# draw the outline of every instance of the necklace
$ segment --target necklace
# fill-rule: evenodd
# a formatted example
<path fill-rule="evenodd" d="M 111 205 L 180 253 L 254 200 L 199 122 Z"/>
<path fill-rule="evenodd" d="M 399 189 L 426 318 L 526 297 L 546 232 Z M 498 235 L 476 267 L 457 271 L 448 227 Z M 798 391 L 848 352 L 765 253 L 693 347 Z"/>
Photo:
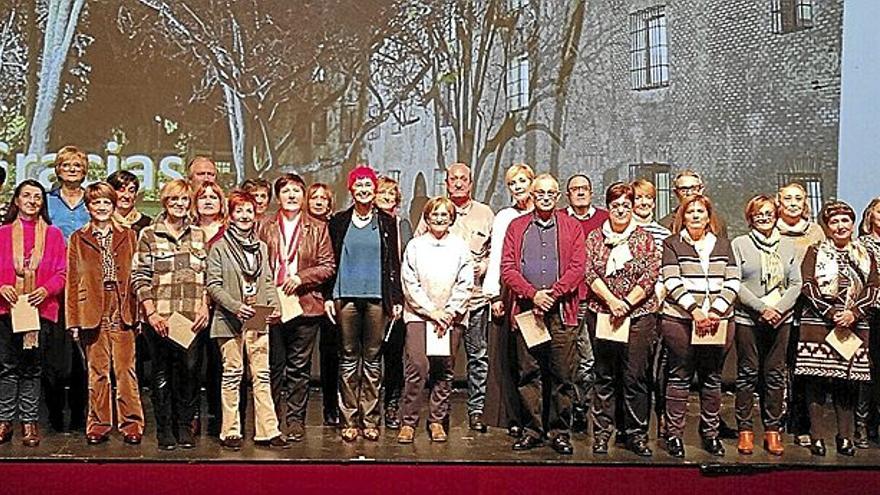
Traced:
<path fill-rule="evenodd" d="M 370 219 L 371 218 L 373 213 L 372 210 L 368 211 L 365 215 L 362 215 L 355 210 L 354 213 L 357 219 L 362 221 L 366 221 Z"/>

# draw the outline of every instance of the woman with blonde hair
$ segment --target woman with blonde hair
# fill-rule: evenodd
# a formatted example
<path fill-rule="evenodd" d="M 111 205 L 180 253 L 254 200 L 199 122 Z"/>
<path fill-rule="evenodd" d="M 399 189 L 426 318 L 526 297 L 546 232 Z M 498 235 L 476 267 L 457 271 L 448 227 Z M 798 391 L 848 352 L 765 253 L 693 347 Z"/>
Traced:
<path fill-rule="evenodd" d="M 800 249 L 805 250 L 808 246 L 820 241 L 825 238 L 822 228 L 812 218 L 806 190 L 801 184 L 793 182 L 779 188 L 777 195 L 778 209 L 777 227 L 782 236 L 793 238 Z"/>
<path fill-rule="evenodd" d="M 510 166 L 505 173 L 505 183 L 513 202 L 511 206 L 501 209 L 496 215 L 493 223 L 488 264 L 483 284 L 483 294 L 492 301 L 491 307 L 493 318 L 502 328 L 489 332 L 488 343 L 489 365 L 485 409 L 483 419 L 490 426 L 508 428 L 508 434 L 517 438 L 523 434 L 521 423 L 516 377 L 517 369 L 516 359 L 516 340 L 510 338 L 502 300 L 501 261 L 504 241 L 508 227 L 513 220 L 534 210 L 534 201 L 531 194 L 535 173 L 529 165 L 521 163 Z"/>

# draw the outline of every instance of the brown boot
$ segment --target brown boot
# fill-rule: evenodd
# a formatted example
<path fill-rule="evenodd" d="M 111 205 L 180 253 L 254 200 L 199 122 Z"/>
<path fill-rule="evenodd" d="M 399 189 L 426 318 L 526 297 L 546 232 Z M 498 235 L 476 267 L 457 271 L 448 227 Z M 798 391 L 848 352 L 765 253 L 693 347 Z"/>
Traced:
<path fill-rule="evenodd" d="M 753 454 L 754 446 L 754 433 L 751 431 L 739 431 L 739 439 L 737 449 L 740 454 L 749 455 Z"/>
<path fill-rule="evenodd" d="M 27 447 L 35 447 L 39 445 L 41 439 L 38 424 L 35 422 L 27 422 L 22 424 L 22 444 Z"/>
<path fill-rule="evenodd" d="M 0 424 L 0 444 L 9 442 L 12 438 L 13 434 L 13 430 L 12 423 L 8 421 L 2 421 Z"/>
<path fill-rule="evenodd" d="M 434 442 L 447 442 L 447 435 L 441 423 L 430 423 L 428 424 L 431 440 Z"/>
<path fill-rule="evenodd" d="M 403 425 L 400 430 L 398 434 L 397 439 L 398 443 L 403 444 L 409 444 L 413 443 L 415 431 L 413 427 L 408 425 Z"/>
<path fill-rule="evenodd" d="M 780 456 L 784 453 L 784 447 L 782 442 L 780 433 L 777 431 L 769 431 L 765 432 L 764 445 L 765 450 L 769 453 L 773 455 Z"/>

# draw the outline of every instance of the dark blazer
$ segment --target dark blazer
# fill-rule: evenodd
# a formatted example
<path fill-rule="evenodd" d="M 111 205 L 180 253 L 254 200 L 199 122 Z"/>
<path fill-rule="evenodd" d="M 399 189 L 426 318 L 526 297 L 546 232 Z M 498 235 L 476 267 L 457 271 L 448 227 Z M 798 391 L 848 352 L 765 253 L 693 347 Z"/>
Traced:
<path fill-rule="evenodd" d="M 90 223 L 71 234 L 68 248 L 68 268 L 65 298 L 66 310 L 66 328 L 78 327 L 85 329 L 92 329 L 100 326 L 104 303 L 104 298 L 108 293 L 103 286 L 102 257 L 99 243 L 93 234 Z M 120 315 L 123 326 L 132 327 L 136 324 L 136 299 L 131 290 L 131 279 L 132 263 L 136 247 L 135 233 L 131 229 L 113 224 L 112 252 L 117 268 L 117 288 L 120 298 Z"/>
<path fill-rule="evenodd" d="M 397 220 L 383 211 L 376 209 L 373 214 L 378 215 L 381 248 L 382 293 L 383 307 L 386 313 L 390 315 L 394 304 L 403 304 L 403 298 L 400 277 L 400 255 L 399 250 Z M 352 219 L 354 206 L 336 214 L 329 220 L 329 229 L 336 266 L 339 265 L 343 242 Z M 325 298 L 331 298 L 336 275 L 325 284 Z"/>

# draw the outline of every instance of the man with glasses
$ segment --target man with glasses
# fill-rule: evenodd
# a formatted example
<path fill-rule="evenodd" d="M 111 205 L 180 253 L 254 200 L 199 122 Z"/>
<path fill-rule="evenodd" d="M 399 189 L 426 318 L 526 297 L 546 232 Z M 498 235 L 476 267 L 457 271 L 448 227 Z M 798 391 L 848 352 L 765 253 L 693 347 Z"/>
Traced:
<path fill-rule="evenodd" d="M 674 188 L 674 192 L 680 204 L 687 198 L 694 195 L 703 195 L 705 190 L 703 181 L 699 174 L 692 170 L 687 169 L 678 173 L 673 182 Z M 660 220 L 659 223 L 674 233 L 678 232 L 673 224 L 676 217 L 678 206 L 667 215 Z M 716 211 L 715 217 L 717 225 L 717 231 L 713 233 L 720 237 L 727 238 L 727 228 L 726 223 Z"/>
<path fill-rule="evenodd" d="M 87 383 L 82 350 L 73 341 L 71 335 L 61 329 L 64 325 L 64 315 L 58 317 L 60 324 L 58 331 L 50 332 L 45 345 L 41 345 L 44 363 L 43 384 L 51 428 L 59 432 L 64 431 L 64 411 L 66 405 L 70 407 L 70 421 L 69 426 L 72 431 L 84 430 L 87 395 Z M 58 185 L 49 192 L 47 198 L 47 206 L 51 223 L 61 229 L 66 241 L 77 230 L 89 223 L 90 217 L 85 202 L 85 190 L 82 186 L 86 178 L 89 164 L 87 155 L 75 146 L 65 146 L 57 152 L 54 164 L 54 171 Z"/>
<path fill-rule="evenodd" d="M 534 212 L 519 217 L 512 221 L 505 235 L 501 265 L 502 280 L 509 289 L 506 302 L 513 329 L 520 329 L 516 334 L 516 349 L 519 372 L 518 388 L 523 409 L 524 435 L 512 445 L 514 450 L 529 450 L 542 445 L 546 435 L 557 453 L 568 455 L 574 453 L 570 438 L 570 424 L 573 389 L 572 378 L 576 353 L 576 334 L 579 292 L 585 281 L 585 242 L 583 230 L 577 221 L 556 208 L 559 196 L 559 184 L 551 174 L 540 174 L 533 183 Z M 528 347 L 516 317 L 530 311 L 549 334 L 550 341 Z M 550 387 L 546 396 L 549 403 L 545 403 L 544 385 Z"/>
<path fill-rule="evenodd" d="M 587 311 L 586 300 L 588 293 L 587 285 L 583 284 L 578 296 L 579 302 L 577 336 L 577 361 L 574 378 L 575 394 L 572 412 L 572 430 L 576 432 L 585 432 L 587 428 L 587 419 L 594 380 L 594 354 L 585 323 L 584 317 Z M 569 177 L 566 186 L 569 206 L 562 211 L 580 222 L 585 238 L 592 231 L 602 226 L 609 216 L 608 211 L 592 206 L 593 189 L 591 181 L 588 176 L 578 173 Z"/>

